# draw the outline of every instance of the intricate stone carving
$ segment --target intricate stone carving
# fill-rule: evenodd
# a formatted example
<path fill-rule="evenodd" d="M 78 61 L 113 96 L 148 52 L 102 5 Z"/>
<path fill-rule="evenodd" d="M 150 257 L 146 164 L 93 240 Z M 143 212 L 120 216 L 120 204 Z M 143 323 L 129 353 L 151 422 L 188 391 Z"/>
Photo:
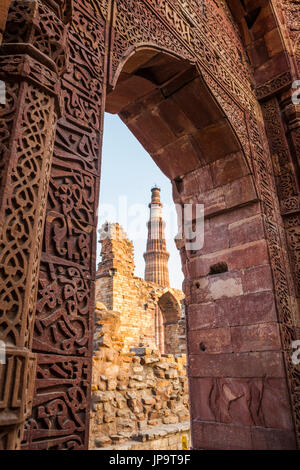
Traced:
<path fill-rule="evenodd" d="M 277 6 L 281 7 L 281 11 L 284 13 L 286 21 L 286 26 L 290 40 L 290 46 L 292 50 L 291 52 L 294 53 L 295 62 L 298 69 L 298 74 L 300 70 L 300 46 L 299 48 L 300 17 L 299 4 L 297 0 L 284 0 L 278 5 L 279 2 L 277 2 Z"/>
<path fill-rule="evenodd" d="M 44 249 L 46 254 L 56 257 L 63 256 L 70 261 L 84 266 L 88 273 L 92 273 L 95 268 L 93 265 L 93 227 L 95 227 L 95 210 L 97 189 L 96 185 L 98 181 L 89 174 L 73 170 L 66 171 L 54 167 L 52 173 L 50 183 L 48 205 L 49 210 L 47 214 L 46 221 L 44 241 Z"/>
<path fill-rule="evenodd" d="M 276 98 L 275 98 L 262 104 L 262 108 L 266 125 L 266 128 L 269 138 L 271 154 L 273 159 L 274 175 L 276 179 L 277 190 L 279 199 L 282 205 L 289 207 L 292 204 L 284 201 L 297 196 L 297 188 L 294 170 L 291 159 L 283 127 L 281 120 L 279 104 Z"/>
<path fill-rule="evenodd" d="M 7 348 L 7 356 L 6 363 L 0 365 L 0 392 L 1 396 L 0 409 L 0 414 L 1 426 L 12 426 L 18 424 L 23 424 L 24 418 L 29 416 L 31 412 L 36 366 L 36 358 L 34 354 L 30 354 L 22 349 L 14 348 Z"/>
<path fill-rule="evenodd" d="M 7 22 L 4 37 L 3 44 L 29 44 L 37 48 L 38 51 L 44 54 L 45 59 L 50 58 L 56 65 L 58 72 L 62 72 L 66 63 L 66 53 L 65 49 L 66 41 L 66 27 L 48 8 L 41 3 L 33 0 L 15 0 L 12 3 Z"/>
<path fill-rule="evenodd" d="M 36 351 L 43 351 L 57 354 L 74 355 L 83 356 L 88 355 L 90 348 L 90 338 L 92 330 L 92 318 L 90 314 L 90 306 L 93 302 L 94 291 L 92 282 L 83 277 L 84 272 L 78 268 L 67 266 L 60 266 L 50 263 L 43 263 L 41 266 L 35 326 L 34 344 L 33 346 Z"/>
<path fill-rule="evenodd" d="M 57 126 L 54 154 L 54 162 L 57 163 L 61 162 L 77 170 L 84 170 L 94 174 L 98 174 L 100 166 L 99 156 L 100 152 L 101 136 L 100 132 L 92 129 L 86 129 L 82 130 L 82 127 L 76 125 L 64 119 L 60 119 Z"/>
<path fill-rule="evenodd" d="M 107 0 L 62 0 L 28 1 L 20 0 L 12 3 L 0 58 L 1 76 L 7 79 L 7 103 L 0 110 L 4 124 L 0 132 L 0 230 L 0 273 L 3 287 L 0 293 L 3 338 L 16 347 L 11 354 L 23 354 L 25 362 L 13 359 L 6 365 L 16 364 L 12 378 L 17 385 L 24 363 L 32 375 L 33 363 L 30 351 L 33 327 L 35 321 L 34 349 L 40 352 L 33 413 L 26 426 L 26 447 L 37 449 L 84 448 L 87 444 L 91 351 L 90 328 L 94 308 L 92 299 L 95 271 L 95 234 L 103 116 L 106 86 L 115 84 L 124 59 L 137 47 L 145 45 L 168 52 L 197 66 L 239 138 L 259 195 L 268 250 L 272 266 L 282 347 L 284 352 L 296 427 L 299 433 L 299 372 L 291 362 L 291 342 L 300 333 L 295 327 L 295 308 L 284 234 L 262 118 L 253 89 L 253 75 L 248 63 L 246 52 L 225 1 L 205 0 L 116 0 L 113 4 Z M 281 206 L 286 214 L 287 237 L 294 264 L 298 267 L 299 198 L 282 139 L 284 128 L 279 132 L 275 121 L 278 117 L 277 100 L 262 105 L 269 115 L 267 126 L 274 135 L 272 154 Z M 227 396 L 213 395 L 215 419 L 229 419 L 230 394 L 237 394 L 251 419 L 250 426 L 263 426 L 265 419 L 258 406 L 263 396 L 263 383 L 227 386 Z M 22 421 L 28 413 L 31 401 L 29 386 L 16 407 L 16 416 L 11 429 L 0 414 L 2 448 L 15 448 L 22 437 Z M 289 71 L 273 78 L 256 91 L 261 100 L 289 85 L 291 78 Z M 284 2 L 287 7 L 288 28 L 296 44 L 296 29 L 292 24 L 298 2 Z M 43 248 L 36 319 L 34 319 L 41 244 Z M 299 148 L 300 137 L 297 129 L 291 137 L 293 147 Z M 53 168 L 51 160 L 57 113 L 60 117 L 55 138 Z M 4 404 L 13 409 L 13 394 Z M 62 92 L 60 101 L 57 82 L 59 77 Z M 215 392 L 226 385 L 216 384 Z M 43 246 L 42 235 L 46 218 Z"/>
<path fill-rule="evenodd" d="M 165 24 L 158 20 L 157 16 L 158 8 L 154 10 L 149 9 L 143 0 L 132 0 L 126 1 L 122 0 L 118 0 L 115 10 L 114 27 L 114 38 L 112 50 L 111 65 L 111 81 L 112 81 L 118 65 L 127 48 L 131 45 L 137 45 L 140 43 L 148 43 L 171 51 L 187 59 L 193 60 L 193 54 L 185 45 L 183 40 L 175 36 Z M 165 0 L 163 5 L 167 6 Z M 171 17 L 169 10 L 163 12 L 169 11 L 169 17 Z"/>
<path fill-rule="evenodd" d="M 233 30 L 232 24 L 228 21 L 224 29 L 224 20 L 219 11 L 219 7 L 212 2 L 207 2 L 205 14 L 198 14 L 200 6 L 195 1 L 193 7 L 197 20 L 197 24 L 187 26 L 188 34 L 178 36 L 178 24 L 187 23 L 179 9 L 173 2 L 152 0 L 150 1 L 140 0 L 136 2 L 118 2 L 115 14 L 116 18 L 114 22 L 115 30 L 112 53 L 112 74 L 111 81 L 122 56 L 130 45 L 142 43 L 151 44 L 155 37 L 155 45 L 162 47 L 166 50 L 174 51 L 178 55 L 193 61 L 198 60 L 206 68 L 248 108 L 253 109 L 255 101 L 250 84 L 249 72 L 243 48 L 237 32 Z M 240 67 L 235 76 L 231 73 L 232 68 L 239 61 Z M 216 31 L 222 26 L 222 33 L 216 37 Z M 222 55 L 219 54 L 220 42 L 222 46 Z M 128 25 L 132 25 L 131 29 Z"/>
<path fill-rule="evenodd" d="M 43 213 L 48 187 L 48 178 L 50 167 L 51 150 L 53 143 L 53 137 L 47 133 L 49 127 L 53 129 L 54 111 L 54 100 L 50 97 L 43 96 L 37 88 L 25 85 L 25 91 L 22 102 L 23 108 L 23 115 L 19 123 L 23 135 L 16 136 L 14 144 L 15 150 L 15 159 L 8 162 L 9 168 L 10 190 L 2 194 L 2 219 L 1 242 L 1 253 L 0 264 L 4 273 L 1 296 L 1 309 L 4 316 L 2 320 L 6 326 L 2 332 L 3 339 L 19 346 L 25 336 L 24 346 L 29 346 L 31 340 L 29 336 L 32 330 L 28 324 L 20 322 L 24 307 L 19 298 L 25 298 L 31 291 L 30 285 L 36 286 L 37 273 L 32 264 L 39 264 L 35 251 L 39 251 L 41 240 L 43 224 Z M 34 305 L 34 301 L 28 305 L 28 319 L 32 316 Z M 7 181 L 3 187 L 7 187 Z"/>
<path fill-rule="evenodd" d="M 32 417 L 27 421 L 25 429 L 25 446 L 36 450 L 49 449 L 58 450 L 65 449 L 70 450 L 75 449 L 79 450 L 87 447 L 87 438 L 88 416 L 86 410 L 90 393 L 90 376 L 91 360 L 84 360 L 77 357 L 69 357 L 50 355 L 40 355 L 37 368 L 37 374 L 35 384 L 35 397 Z"/>
<path fill-rule="evenodd" d="M 6 345 L 6 363 L 0 367 L 7 380 L 1 382 L 4 401 L 0 416 L 2 448 L 17 448 L 22 438 L 24 421 L 31 411 L 35 356 L 31 352 L 34 319 L 41 248 L 56 121 L 59 110 L 59 99 L 57 95 L 57 73 L 65 64 L 65 55 L 63 45 L 65 34 L 64 25 L 43 5 L 38 2 L 19 2 L 11 3 L 0 59 L 0 78 L 6 81 L 6 105 L 1 105 L 0 118 L 2 123 L 0 167 L 1 173 L 0 206 L 1 221 L 0 230 L 0 317 L 1 331 L 0 338 Z"/>
<path fill-rule="evenodd" d="M 257 99 L 262 100 L 266 98 L 266 97 L 270 98 L 270 96 L 274 95 L 280 91 L 284 90 L 286 88 L 291 86 L 292 79 L 292 75 L 291 72 L 286 72 L 276 77 L 260 86 L 256 88 Z"/>

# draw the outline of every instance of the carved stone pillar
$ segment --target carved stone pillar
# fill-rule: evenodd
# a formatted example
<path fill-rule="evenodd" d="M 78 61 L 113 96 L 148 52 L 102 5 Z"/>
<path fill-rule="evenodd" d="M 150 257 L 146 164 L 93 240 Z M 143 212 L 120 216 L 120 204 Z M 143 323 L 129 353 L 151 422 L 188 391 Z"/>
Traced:
<path fill-rule="evenodd" d="M 88 445 L 91 371 L 93 348 L 92 335 L 95 306 L 95 286 L 97 210 L 101 157 L 102 125 L 104 112 L 106 56 L 108 49 L 106 42 L 110 37 L 106 29 L 107 1 L 73 0 L 72 20 L 67 33 L 68 62 L 61 76 L 61 94 L 63 101 L 63 115 L 57 123 L 45 221 L 33 342 L 33 349 L 38 355 L 34 397 L 31 416 L 26 422 L 22 449 L 86 449 Z"/>
<path fill-rule="evenodd" d="M 60 114 L 59 93 L 59 73 L 63 69 L 65 60 L 64 42 L 66 34 L 66 26 L 56 15 L 60 10 L 53 11 L 45 4 L 32 0 L 11 2 L 0 54 L 0 78 L 5 84 L 5 104 L 0 106 L 1 129 L 0 134 L 0 339 L 6 354 L 0 365 L 0 448 L 5 449 L 19 448 L 23 433 L 24 421 L 30 415 L 36 367 L 36 356 L 31 351 L 42 238 L 55 131 L 57 119 Z"/>
<path fill-rule="evenodd" d="M 271 153 L 277 192 L 282 220 L 280 224 L 281 237 L 285 247 L 284 251 L 286 262 L 290 293 L 290 303 L 292 307 L 292 316 L 289 324 L 285 319 L 281 324 L 282 339 L 290 349 L 292 341 L 300 339 L 300 332 L 299 302 L 300 294 L 300 268 L 299 245 L 300 215 L 300 204 L 299 183 L 297 179 L 298 166 L 297 159 L 299 152 L 297 148 L 297 133 L 299 129 L 297 125 L 297 111 L 291 100 L 291 90 L 283 95 L 269 99 L 261 104 Z M 285 357 L 288 374 L 291 402 L 293 407 L 295 425 L 299 443 L 299 404 L 300 400 L 299 387 L 299 365 L 292 363 L 291 358 L 292 350 Z"/>
<path fill-rule="evenodd" d="M 291 170 L 295 184 L 294 194 L 288 199 L 286 204 L 282 208 L 287 239 L 294 276 L 296 298 L 297 298 L 300 305 L 300 254 L 299 250 L 300 246 L 299 242 L 300 224 L 300 183 L 299 179 L 300 163 L 300 106 L 293 103 L 291 95 L 294 90 L 290 90 L 282 95 L 280 102 L 284 122 L 287 141 L 290 149 L 292 170 Z M 300 313 L 296 319 L 297 326 L 300 327 Z"/>

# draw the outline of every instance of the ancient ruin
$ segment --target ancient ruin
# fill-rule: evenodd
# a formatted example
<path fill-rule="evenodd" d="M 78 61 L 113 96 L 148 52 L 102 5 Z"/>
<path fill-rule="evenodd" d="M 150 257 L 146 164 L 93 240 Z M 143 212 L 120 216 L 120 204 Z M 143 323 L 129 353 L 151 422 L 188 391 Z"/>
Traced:
<path fill-rule="evenodd" d="M 101 259 L 96 276 L 96 304 L 94 338 L 94 352 L 92 372 L 92 398 L 89 448 L 138 450 L 145 449 L 182 450 L 182 436 L 188 444 L 190 440 L 189 403 L 186 367 L 186 323 L 183 292 L 169 287 L 168 254 L 166 247 L 159 188 L 152 188 L 147 246 L 145 254 L 145 280 L 134 276 L 134 254 L 133 243 L 129 241 L 120 224 L 105 224 L 101 231 Z"/>
<path fill-rule="evenodd" d="M 192 445 L 193 449 L 295 449 L 300 443 L 300 367 L 294 353 L 299 337 L 300 258 L 299 253 L 300 207 L 299 189 L 300 117 L 299 113 L 300 13 L 298 0 L 5 0 L 1 2 L 0 35 L 0 84 L 6 95 L 0 106 L 0 338 L 7 354 L 0 365 L 0 440 L 2 449 L 81 449 L 88 448 L 96 277 L 95 250 L 103 120 L 104 111 L 117 113 L 172 182 L 174 202 L 205 205 L 205 245 L 199 250 L 189 250 L 184 239 L 178 245 L 182 260 L 186 309 Z"/>
<path fill-rule="evenodd" d="M 190 429 L 188 388 L 186 372 L 186 355 L 163 354 L 156 348 L 145 347 L 131 348 L 129 352 L 124 352 L 124 337 L 120 334 L 119 323 L 119 313 L 106 310 L 102 303 L 98 303 L 96 309 L 97 324 L 95 331 L 95 356 L 93 360 L 92 400 L 89 449 L 164 450 L 181 450 L 183 446 L 182 436 L 186 438 L 187 445 L 190 441 Z"/>

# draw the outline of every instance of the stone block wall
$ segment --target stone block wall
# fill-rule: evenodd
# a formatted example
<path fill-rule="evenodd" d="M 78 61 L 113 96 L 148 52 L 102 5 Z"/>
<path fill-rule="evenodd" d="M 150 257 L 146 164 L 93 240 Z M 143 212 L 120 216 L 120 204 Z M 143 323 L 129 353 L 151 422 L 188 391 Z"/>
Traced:
<path fill-rule="evenodd" d="M 150 346 L 155 347 L 156 343 L 155 324 L 154 318 L 156 302 L 151 293 L 154 289 L 154 286 L 149 285 L 142 279 L 117 272 L 111 274 L 107 274 L 98 278 L 96 286 L 96 299 L 101 302 L 107 307 L 120 313 L 120 332 L 125 336 L 125 345 L 128 349 L 132 344 L 137 345 L 142 341 Z"/>
<path fill-rule="evenodd" d="M 127 446 L 127 448 L 158 448 L 162 449 L 166 446 L 171 449 L 181 448 L 181 438 L 183 433 L 187 434 L 189 427 L 189 409 L 188 386 L 186 374 L 186 355 L 161 354 L 157 349 L 140 347 L 132 348 L 128 353 L 124 349 L 124 337 L 120 332 L 120 321 L 117 312 L 108 311 L 104 306 L 98 303 L 96 313 L 95 354 L 93 360 L 92 398 L 90 433 L 90 448 L 106 448 L 110 446 Z"/>

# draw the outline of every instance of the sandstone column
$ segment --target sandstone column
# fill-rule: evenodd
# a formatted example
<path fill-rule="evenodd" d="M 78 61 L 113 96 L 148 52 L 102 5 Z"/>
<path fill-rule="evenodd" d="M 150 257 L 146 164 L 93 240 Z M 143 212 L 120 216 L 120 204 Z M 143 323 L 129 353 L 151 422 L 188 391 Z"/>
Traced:
<path fill-rule="evenodd" d="M 60 112 L 59 97 L 59 72 L 64 63 L 65 52 L 64 45 L 66 25 L 45 4 L 31 0 L 11 2 L 0 54 L 0 78 L 5 84 L 5 104 L 0 106 L 1 131 L 0 136 L 0 325 L 0 339 L 6 354 L 0 365 L 0 449 L 14 449 L 19 447 L 22 438 L 24 422 L 31 410 L 36 358 L 31 351 L 41 247 L 56 122 Z"/>

